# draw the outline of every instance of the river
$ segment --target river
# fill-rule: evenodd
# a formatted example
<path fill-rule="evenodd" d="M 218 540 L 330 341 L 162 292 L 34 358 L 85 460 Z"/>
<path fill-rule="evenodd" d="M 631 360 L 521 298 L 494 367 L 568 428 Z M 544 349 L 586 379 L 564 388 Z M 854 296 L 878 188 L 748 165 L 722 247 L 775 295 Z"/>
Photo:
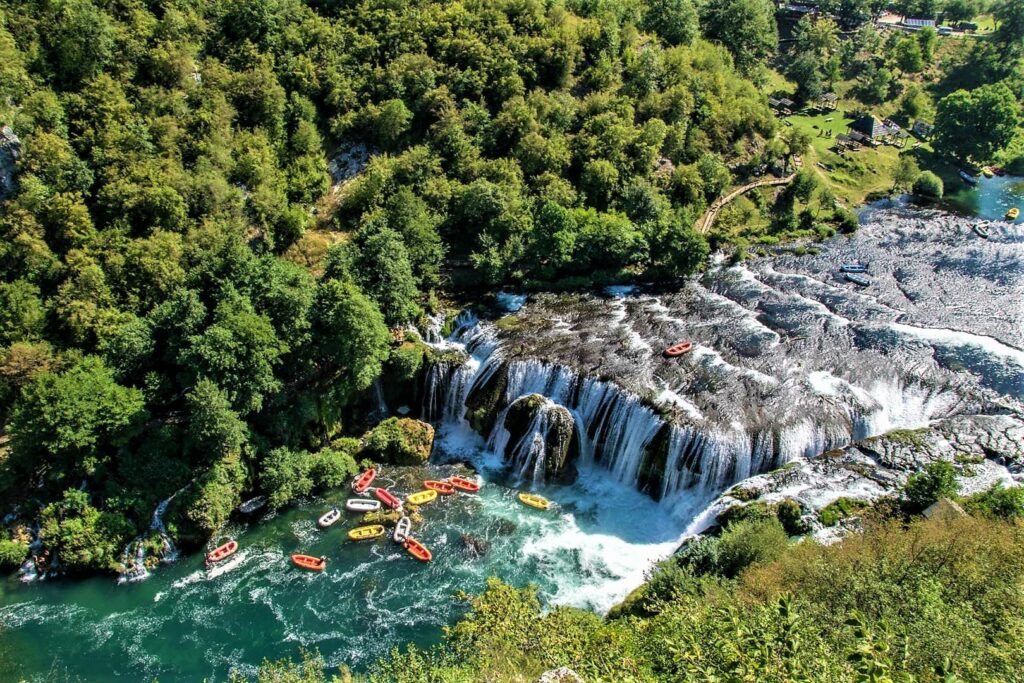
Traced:
<path fill-rule="evenodd" d="M 431 376 L 425 411 L 439 429 L 428 467 L 385 470 L 383 483 L 404 494 L 419 489 L 421 479 L 447 476 L 468 460 L 486 483 L 479 495 L 458 495 L 424 506 L 419 538 L 435 553 L 432 564 L 417 563 L 388 540 L 350 544 L 343 539 L 354 518 L 322 532 L 315 519 L 347 494 L 339 490 L 275 514 L 258 513 L 226 530 L 242 544 L 238 555 L 210 572 L 203 569 L 200 556 L 187 556 L 155 571 L 144 581 L 120 584 L 108 577 L 23 583 L 11 576 L 0 587 L 0 679 L 116 681 L 226 680 L 230 668 L 251 672 L 265 658 L 292 657 L 300 646 L 318 649 L 331 665 L 348 664 L 358 671 L 397 645 L 435 643 L 465 608 L 455 593 L 480 591 L 492 574 L 516 585 L 537 584 L 545 602 L 605 611 L 640 583 L 654 561 L 669 554 L 687 534 L 710 522 L 707 505 L 727 486 L 746 477 L 892 428 L 923 426 L 936 419 L 979 413 L 1019 414 L 1024 390 L 1022 228 L 1000 223 L 985 242 L 970 231 L 970 221 L 939 213 L 900 209 L 873 213 L 860 233 L 825 243 L 820 254 L 757 259 L 738 266 L 721 265 L 677 291 L 614 289 L 595 295 L 499 297 L 517 325 L 496 326 L 467 316 L 452 339 L 433 343 L 471 352 L 465 364 Z M 546 407 L 568 411 L 578 440 L 577 479 L 570 484 L 520 480 L 505 463 L 515 458 L 517 473 L 544 472 L 548 426 L 540 419 L 514 438 L 503 426 L 509 405 L 532 392 L 550 397 Z M 486 439 L 468 429 L 464 404 L 500 377 L 502 381 Z M 837 274 L 838 263 L 854 259 L 870 260 L 871 286 L 860 290 Z M 327 572 L 313 575 L 290 566 L 290 552 L 328 556 Z M 679 337 L 693 339 L 696 350 L 678 362 L 660 358 L 660 348 Z M 528 486 L 557 503 L 544 512 L 521 506 L 514 492 Z"/>

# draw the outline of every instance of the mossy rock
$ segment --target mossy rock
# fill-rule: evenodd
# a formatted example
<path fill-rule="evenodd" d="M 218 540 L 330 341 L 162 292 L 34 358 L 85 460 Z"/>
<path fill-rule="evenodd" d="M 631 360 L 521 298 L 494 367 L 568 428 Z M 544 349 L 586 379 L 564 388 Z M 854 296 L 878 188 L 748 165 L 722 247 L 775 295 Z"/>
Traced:
<path fill-rule="evenodd" d="M 834 526 L 844 519 L 857 515 L 870 505 L 869 501 L 847 497 L 840 497 L 820 510 L 818 514 L 819 519 L 823 525 L 829 527 Z"/>
<path fill-rule="evenodd" d="M 396 465 L 422 465 L 429 459 L 434 439 L 434 429 L 430 424 L 413 419 L 391 417 L 381 422 L 363 437 L 364 446 L 360 456 L 369 457 L 379 462 Z"/>
<path fill-rule="evenodd" d="M 725 494 L 742 502 L 749 502 L 759 497 L 760 493 L 755 489 L 749 488 L 745 488 L 741 486 L 736 486 L 725 493 Z"/>
<path fill-rule="evenodd" d="M 638 473 L 638 488 L 646 492 L 655 500 L 660 500 L 664 486 L 668 457 L 668 450 L 671 428 L 667 422 L 659 430 L 648 446 Z"/>
<path fill-rule="evenodd" d="M 389 527 L 394 527 L 403 516 L 408 516 L 414 527 L 420 524 L 424 521 L 416 506 L 404 506 L 402 511 L 388 509 L 365 513 L 362 519 L 362 524 L 377 524 Z"/>
<path fill-rule="evenodd" d="M 899 429 L 888 432 L 878 437 L 890 442 L 914 448 L 923 448 L 925 445 L 924 435 L 929 431 L 926 427 L 919 429 Z"/>
<path fill-rule="evenodd" d="M 531 394 L 518 399 L 511 404 L 505 416 L 504 426 L 510 433 L 509 445 L 515 445 L 527 436 L 539 413 L 543 410 L 546 420 L 545 447 L 545 478 L 549 480 L 567 481 L 575 478 L 576 472 L 574 464 L 579 455 L 579 444 L 575 427 L 575 419 L 565 407 L 553 404 L 546 398 L 538 394 Z"/>
<path fill-rule="evenodd" d="M 493 427 L 508 385 L 508 367 L 503 364 L 488 380 L 481 385 L 476 386 L 466 399 L 467 413 L 472 427 L 479 433 L 484 435 L 488 434 Z"/>
<path fill-rule="evenodd" d="M 426 366 L 445 365 L 456 367 L 463 365 L 468 359 L 468 354 L 461 350 L 457 349 L 453 349 L 442 351 L 434 349 L 428 347 L 425 358 Z"/>
<path fill-rule="evenodd" d="M 774 511 L 768 503 L 760 501 L 730 507 L 719 514 L 715 521 L 724 528 L 736 522 L 752 520 L 757 521 L 761 521 L 775 517 Z"/>

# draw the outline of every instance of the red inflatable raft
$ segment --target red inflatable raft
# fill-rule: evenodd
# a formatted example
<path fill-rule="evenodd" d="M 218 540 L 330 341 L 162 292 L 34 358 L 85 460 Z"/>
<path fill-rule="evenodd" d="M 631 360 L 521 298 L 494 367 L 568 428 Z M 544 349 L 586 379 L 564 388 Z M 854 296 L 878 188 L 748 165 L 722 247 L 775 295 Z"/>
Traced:
<path fill-rule="evenodd" d="M 403 544 L 405 548 L 412 556 L 421 561 L 428 562 L 432 560 L 432 553 L 422 544 L 414 538 L 410 537 Z"/>
<path fill-rule="evenodd" d="M 366 491 L 374 480 L 377 473 L 376 469 L 372 468 L 362 473 L 353 483 L 352 488 L 357 493 L 362 493 Z"/>
<path fill-rule="evenodd" d="M 394 510 L 402 509 L 402 504 L 401 500 L 384 488 L 376 488 L 374 492 L 376 497 L 386 506 Z"/>
<path fill-rule="evenodd" d="M 693 349 L 693 343 L 688 341 L 684 341 L 665 348 L 665 355 L 671 357 L 677 357 L 689 352 Z"/>
<path fill-rule="evenodd" d="M 448 482 L 431 480 L 425 480 L 423 483 L 425 489 L 437 491 L 439 494 L 446 495 L 452 494 L 456 491 L 454 485 Z"/>
<path fill-rule="evenodd" d="M 464 492 L 474 493 L 479 491 L 481 487 L 477 482 L 460 476 L 452 476 L 447 481 L 455 488 Z"/>
<path fill-rule="evenodd" d="M 236 552 L 238 548 L 238 544 L 233 538 L 224 544 L 216 548 L 207 555 L 205 561 L 208 566 L 220 562 Z"/>
<path fill-rule="evenodd" d="M 326 558 L 319 558 L 302 554 L 292 554 L 291 558 L 294 564 L 301 568 L 316 571 L 323 571 L 326 566 Z"/>

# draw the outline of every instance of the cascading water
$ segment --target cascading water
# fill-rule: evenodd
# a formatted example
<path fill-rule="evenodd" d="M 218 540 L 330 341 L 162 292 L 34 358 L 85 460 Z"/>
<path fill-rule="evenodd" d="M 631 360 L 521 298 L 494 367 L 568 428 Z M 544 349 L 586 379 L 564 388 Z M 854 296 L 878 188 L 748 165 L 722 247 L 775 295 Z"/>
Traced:
<path fill-rule="evenodd" d="M 578 443 L 577 467 L 602 472 L 613 480 L 642 490 L 679 515 L 693 514 L 695 499 L 707 501 L 735 482 L 780 466 L 796 458 L 807 458 L 898 427 L 911 428 L 926 425 L 932 417 L 952 412 L 960 398 L 953 392 L 907 383 L 895 374 L 861 388 L 825 372 L 811 373 L 807 380 L 812 393 L 830 405 L 834 420 L 819 422 L 798 414 L 772 421 L 672 421 L 635 395 L 608 381 L 584 375 L 570 367 L 538 360 L 508 358 L 492 325 L 463 313 L 454 333 L 447 340 L 429 342 L 438 349 L 466 351 L 464 363 L 436 363 L 428 373 L 423 412 L 424 418 L 439 424 L 439 428 L 468 430 L 467 403 L 476 392 L 498 391 L 495 417 L 482 435 L 488 451 L 512 468 L 521 480 L 543 484 L 548 477 L 553 410 L 568 411 Z M 531 394 L 542 397 L 524 428 L 510 430 L 507 421 L 512 406 Z"/>
<path fill-rule="evenodd" d="M 140 581 L 148 578 L 150 574 L 145 562 L 147 552 L 146 539 L 154 533 L 158 534 L 162 548 L 159 554 L 160 562 L 167 563 L 173 562 L 178 559 L 179 553 L 164 524 L 163 517 L 174 498 L 188 487 L 186 485 L 158 504 L 154 510 L 149 529 L 130 543 L 122 553 L 121 562 L 125 568 L 118 579 L 119 583 Z"/>

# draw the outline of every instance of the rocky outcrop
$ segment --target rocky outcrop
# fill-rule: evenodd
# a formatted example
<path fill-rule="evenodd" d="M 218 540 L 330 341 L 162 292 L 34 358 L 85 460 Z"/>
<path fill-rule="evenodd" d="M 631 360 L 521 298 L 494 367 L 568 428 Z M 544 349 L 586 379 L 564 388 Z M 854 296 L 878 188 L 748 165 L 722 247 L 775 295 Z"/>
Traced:
<path fill-rule="evenodd" d="M 579 447 L 574 416 L 563 406 L 558 405 L 538 394 L 531 394 L 515 400 L 508 408 L 504 421 L 504 427 L 509 433 L 507 454 L 523 469 L 530 469 L 529 478 L 547 481 L 570 481 L 576 476 L 575 462 L 579 455 Z"/>
<path fill-rule="evenodd" d="M 430 424 L 413 419 L 391 417 L 381 422 L 363 437 L 363 448 L 361 455 L 380 462 L 397 465 L 422 465 L 429 459 L 434 439 L 434 428 Z"/>
<path fill-rule="evenodd" d="M 536 683 L 584 683 L 584 679 L 571 669 L 567 667 L 560 667 L 560 668 L 548 671 L 541 675 Z"/>
<path fill-rule="evenodd" d="M 465 402 L 467 410 L 466 417 L 473 429 L 482 434 L 489 434 L 493 428 L 508 386 L 508 366 L 503 363 L 486 380 L 475 385 L 467 397 Z"/>
<path fill-rule="evenodd" d="M 13 193 L 17 187 L 16 174 L 16 164 L 21 155 L 21 141 L 9 126 L 3 126 L 0 130 L 0 200 L 5 199 Z"/>
<path fill-rule="evenodd" d="M 804 512 L 803 520 L 820 540 L 835 539 L 853 524 L 860 509 L 867 503 L 897 493 L 909 475 L 938 460 L 950 461 L 956 467 L 961 494 L 966 495 L 987 489 L 998 481 L 1012 486 L 1024 484 L 1024 417 L 1015 414 L 960 416 L 939 421 L 929 428 L 917 430 L 897 430 L 810 458 L 794 460 L 780 469 L 748 479 L 727 491 L 712 506 L 719 519 L 730 516 L 731 509 L 793 500 Z"/>

